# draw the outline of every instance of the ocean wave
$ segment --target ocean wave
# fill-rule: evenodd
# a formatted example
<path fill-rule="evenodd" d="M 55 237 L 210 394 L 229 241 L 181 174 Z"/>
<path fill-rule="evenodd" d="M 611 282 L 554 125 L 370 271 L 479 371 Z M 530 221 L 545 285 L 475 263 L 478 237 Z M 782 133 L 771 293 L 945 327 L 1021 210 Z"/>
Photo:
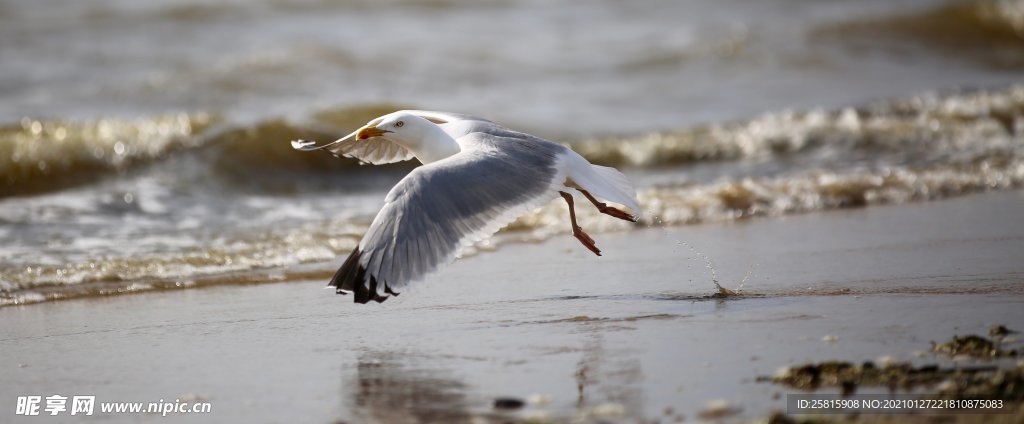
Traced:
<path fill-rule="evenodd" d="M 136 164 L 160 159 L 175 151 L 201 146 L 205 141 L 198 134 L 215 122 L 217 118 L 202 114 L 173 114 L 134 120 L 103 119 L 89 122 L 47 121 L 25 118 L 19 124 L 0 127 L 0 196 L 50 190 L 76 183 L 95 175 L 120 171 Z"/>
<path fill-rule="evenodd" d="M 303 154 L 292 149 L 288 141 L 296 139 L 332 140 L 340 134 L 345 134 L 373 118 L 395 110 L 395 105 L 366 105 L 315 112 L 301 123 L 275 119 L 244 125 L 224 121 L 221 117 L 203 113 L 162 115 L 131 120 L 105 119 L 90 121 L 39 120 L 27 118 L 16 124 L 0 127 L 0 197 L 48 192 L 88 184 L 105 175 L 113 175 L 187 154 L 211 175 L 238 182 L 318 173 L 333 174 L 358 165 L 356 161 L 340 161 L 328 155 Z"/>
<path fill-rule="evenodd" d="M 654 226 L 695 224 L 945 198 L 979 192 L 1024 188 L 1024 84 L 1001 89 L 917 96 L 854 108 L 771 113 L 743 122 L 709 125 L 679 132 L 576 142 L 572 146 L 593 161 L 660 176 L 655 180 L 637 179 L 644 218 L 637 225 L 601 217 L 596 211 L 581 207 L 578 212 L 588 231 L 599 233 Z M 0 263 L 0 306 L 68 298 L 220 284 L 240 284 L 276 281 L 294 275 L 328 276 L 345 252 L 355 246 L 373 216 L 348 213 L 335 216 L 338 211 L 354 209 L 346 195 L 329 192 L 338 197 L 317 207 L 326 210 L 295 220 L 299 225 L 280 225 L 294 221 L 241 215 L 246 225 L 233 236 L 201 237 L 210 231 L 200 228 L 193 241 L 162 248 L 125 253 L 77 255 L 89 260 Z M 73 165 L 51 166 L 52 172 L 74 168 L 74 159 L 104 169 L 120 169 L 130 162 L 158 161 L 164 154 L 186 155 L 223 175 L 244 179 L 270 175 L 349 175 L 346 163 L 327 156 L 291 152 L 286 140 L 301 135 L 329 135 L 336 126 L 354 127 L 381 110 L 363 108 L 334 110 L 303 124 L 279 121 L 215 131 L 201 129 L 214 121 L 181 116 L 169 120 L 158 130 L 145 125 L 112 126 L 120 131 L 76 128 L 71 134 L 96 134 L 97 146 L 84 141 L 37 145 L 38 152 L 21 145 L 18 157 L 5 154 L 0 158 L 25 167 L 39 160 L 56 161 L 59 151 L 47 151 L 45 146 L 67 147 Z M 511 242 L 541 241 L 567 232 L 565 205 L 553 202 L 514 221 L 495 237 L 468 249 L 463 255 L 472 255 Z M 56 136 L 57 126 L 29 121 L 12 133 L 33 135 L 26 145 Z M 692 162 L 704 166 L 720 164 L 712 179 L 694 178 Z M 256 208 L 294 200 L 295 197 L 268 198 L 253 205 L 219 205 L 224 208 Z M 139 140 L 155 140 L 155 147 L 123 141 L 124 134 L 144 134 Z M 744 172 L 750 164 L 772 164 L 773 172 L 762 174 Z M 173 233 L 189 238 L 189 225 Z M 188 191 L 221 189 L 192 185 Z M 165 220 L 166 206 L 153 219 Z M 327 194 L 318 192 L 299 194 L 322 198 Z M 33 213 L 17 219 L 35 219 Z"/>
<path fill-rule="evenodd" d="M 923 163 L 951 160 L 964 153 L 1014 147 L 1005 134 L 1019 133 L 1024 125 L 1024 84 L 1001 89 L 972 91 L 941 95 L 936 93 L 836 110 L 788 111 L 769 113 L 744 122 L 711 124 L 675 132 L 652 133 L 638 136 L 568 141 L 572 148 L 597 164 L 657 169 L 695 162 L 770 158 L 823 149 L 839 155 L 849 151 L 875 155 L 897 154 Z M 301 121 L 277 119 L 244 125 L 231 125 L 207 114 L 180 114 L 126 121 L 108 119 L 81 123 L 24 119 L 20 124 L 0 128 L 0 196 L 57 190 L 72 184 L 89 183 L 88 177 L 117 172 L 187 152 L 214 176 L 236 181 L 284 179 L 310 175 L 335 176 L 358 167 L 358 161 L 292 151 L 288 141 L 295 139 L 331 140 L 384 113 L 403 108 L 398 105 L 369 105 L 320 111 Z M 378 169 L 408 168 L 415 165 L 407 163 Z"/>
<path fill-rule="evenodd" d="M 1020 133 L 1024 127 L 1024 85 L 1016 85 L 1003 89 L 974 91 L 942 95 L 934 93 L 898 100 L 836 110 L 789 111 L 769 113 L 748 121 L 706 125 L 678 132 L 648 134 L 637 137 L 613 138 L 574 143 L 572 147 L 592 161 L 616 166 L 663 167 L 701 161 L 767 158 L 773 156 L 804 152 L 817 148 L 826 148 L 836 152 L 901 153 L 905 156 L 920 155 L 931 161 L 954 160 L 954 156 L 966 151 L 982 151 L 1010 147 L 1015 145 L 1007 135 Z"/>
<path fill-rule="evenodd" d="M 90 260 L 57 265 L 43 264 L 16 267 L 0 264 L 0 306 L 79 297 L 220 284 L 239 284 L 278 281 L 281 275 L 289 275 L 295 270 L 281 271 L 288 267 L 304 263 L 328 261 L 354 248 L 366 226 L 365 222 L 340 220 L 336 222 L 311 224 L 286 231 L 268 231 L 249 237 L 216 240 L 209 244 L 197 243 L 191 247 L 171 253 L 159 252 L 127 256 L 96 257 Z"/>

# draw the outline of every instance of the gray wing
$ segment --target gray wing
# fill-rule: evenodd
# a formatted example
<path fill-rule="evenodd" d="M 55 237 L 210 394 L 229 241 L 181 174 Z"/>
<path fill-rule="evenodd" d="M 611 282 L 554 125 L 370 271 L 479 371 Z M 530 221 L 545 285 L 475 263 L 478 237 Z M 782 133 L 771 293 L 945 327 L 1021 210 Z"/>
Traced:
<path fill-rule="evenodd" d="M 564 147 L 551 143 L 538 143 L 529 139 L 497 137 L 476 133 L 466 136 L 480 140 L 476 147 L 453 156 L 415 169 L 390 191 L 382 208 L 359 244 L 340 268 L 329 284 L 342 294 L 353 292 L 357 303 L 365 303 L 371 300 L 382 302 L 390 295 L 397 295 L 407 287 L 453 259 L 462 247 L 491 235 L 523 213 L 549 202 L 556 194 L 549 188 L 556 178 L 564 178 L 557 168 L 558 155 Z"/>

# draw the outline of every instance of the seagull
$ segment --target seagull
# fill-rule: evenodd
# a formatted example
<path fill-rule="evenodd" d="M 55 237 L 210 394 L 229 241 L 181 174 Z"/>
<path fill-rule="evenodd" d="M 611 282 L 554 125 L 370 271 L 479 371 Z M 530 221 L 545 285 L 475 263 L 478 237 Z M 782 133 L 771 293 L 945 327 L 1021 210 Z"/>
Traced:
<path fill-rule="evenodd" d="M 400 293 L 440 267 L 453 261 L 461 249 L 492 235 L 521 215 L 560 197 L 568 204 L 572 235 L 594 254 L 602 255 L 594 241 L 577 223 L 572 192 L 578 191 L 602 213 L 636 223 L 640 209 L 634 188 L 627 178 L 616 169 L 592 164 L 568 147 L 537 137 L 506 128 L 486 119 L 455 113 L 415 110 L 402 110 L 375 118 L 354 132 L 333 142 L 318 146 L 312 141 L 292 140 L 292 148 L 302 151 L 326 150 L 334 155 L 355 158 L 364 163 L 383 164 L 415 159 L 422 163 L 405 177 L 387 194 L 384 205 L 357 246 L 343 263 L 329 283 L 339 294 L 354 293 L 355 303 L 381 302 Z M 609 205 L 600 199 L 626 206 L 638 215 L 633 215 Z"/>

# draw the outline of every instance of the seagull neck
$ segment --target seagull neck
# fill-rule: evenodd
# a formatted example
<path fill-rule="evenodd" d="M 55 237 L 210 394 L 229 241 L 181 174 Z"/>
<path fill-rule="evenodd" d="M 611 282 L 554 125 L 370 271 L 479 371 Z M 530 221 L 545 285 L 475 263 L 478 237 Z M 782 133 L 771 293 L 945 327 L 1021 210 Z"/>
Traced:
<path fill-rule="evenodd" d="M 461 148 L 454 138 L 453 138 L 436 125 L 431 124 L 425 128 L 425 132 L 418 145 L 408 147 L 412 153 L 421 163 L 426 164 L 440 160 L 456 154 L 460 152 Z"/>

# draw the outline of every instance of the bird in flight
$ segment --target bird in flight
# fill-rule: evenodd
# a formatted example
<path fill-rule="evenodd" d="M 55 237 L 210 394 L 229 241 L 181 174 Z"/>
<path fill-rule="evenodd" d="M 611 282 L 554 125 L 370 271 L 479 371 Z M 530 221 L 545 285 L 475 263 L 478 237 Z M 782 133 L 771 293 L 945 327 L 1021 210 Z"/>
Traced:
<path fill-rule="evenodd" d="M 369 164 L 386 164 L 415 158 L 423 164 L 409 173 L 387 194 L 384 205 L 357 246 L 341 266 L 328 284 L 340 294 L 354 293 L 356 303 L 381 302 L 419 281 L 439 267 L 452 261 L 462 248 L 490 236 L 521 215 L 560 197 L 568 204 L 572 233 L 587 249 L 600 257 L 601 253 L 593 240 L 577 223 L 572 192 L 577 190 L 602 213 L 635 223 L 638 217 L 604 203 L 600 199 L 623 205 L 640 214 L 634 187 L 617 169 L 592 164 L 568 147 L 527 134 L 508 129 L 486 119 L 460 114 L 432 111 L 402 110 L 376 118 L 346 137 L 324 145 L 302 140 L 292 141 L 292 147 L 302 151 L 325 150 L 337 156 L 352 157 Z"/>

